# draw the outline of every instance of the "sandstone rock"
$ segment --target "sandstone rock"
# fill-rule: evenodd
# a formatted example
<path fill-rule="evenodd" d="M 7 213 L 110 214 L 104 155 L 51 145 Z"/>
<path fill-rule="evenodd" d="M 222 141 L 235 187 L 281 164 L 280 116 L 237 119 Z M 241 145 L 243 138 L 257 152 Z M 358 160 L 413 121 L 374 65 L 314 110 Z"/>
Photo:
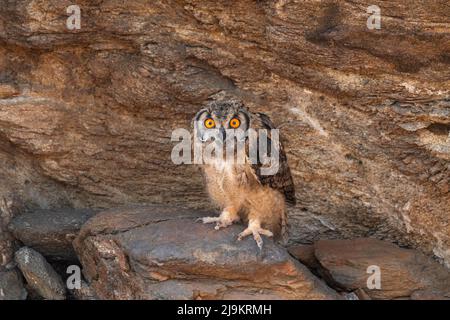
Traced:
<path fill-rule="evenodd" d="M 353 292 L 357 295 L 357 296 L 359 300 L 373 300 L 370 297 L 363 289 L 359 288 Z"/>
<path fill-rule="evenodd" d="M 310 270 L 297 262 L 282 248 L 269 239 L 264 239 L 264 249 L 260 253 L 253 239 L 246 239 L 240 242 L 236 241 L 237 234 L 245 227 L 238 224 L 217 232 L 211 225 L 204 225 L 194 220 L 203 215 L 195 211 L 171 207 L 152 206 L 148 207 L 126 208 L 111 210 L 99 213 L 84 225 L 74 244 L 83 267 L 83 272 L 100 299 L 336 299 L 341 297 L 308 271 Z"/>
<path fill-rule="evenodd" d="M 0 99 L 9 98 L 16 96 L 20 94 L 20 92 L 17 87 L 11 84 L 4 83 L 0 83 Z"/>
<path fill-rule="evenodd" d="M 45 256 L 53 259 L 76 260 L 77 258 L 72 246 L 72 242 L 78 233 L 81 227 L 88 219 L 94 215 L 94 211 L 87 209 L 61 209 L 57 210 L 40 210 L 24 213 L 14 218 L 9 226 L 9 229 L 17 239 L 21 241 L 26 246 L 33 248 Z"/>
<path fill-rule="evenodd" d="M 299 244 L 301 245 L 296 245 L 288 247 L 288 252 L 295 258 L 310 269 L 317 276 L 325 281 L 335 289 L 341 289 L 334 281 L 324 269 L 323 269 L 315 255 L 315 249 L 314 245 Z M 350 295 L 351 298 L 354 295 Z"/>
<path fill-rule="evenodd" d="M 416 250 L 400 248 L 390 243 L 368 238 L 349 240 L 320 240 L 315 245 L 315 256 L 333 281 L 342 289 L 349 291 L 357 290 L 357 295 L 364 299 L 366 294 L 372 299 L 399 299 L 403 298 L 420 299 L 450 299 L 450 272 L 444 267 Z M 379 268 L 380 272 L 381 287 L 379 289 L 373 288 L 368 288 L 367 280 L 374 273 L 368 269 L 371 265 Z"/>
<path fill-rule="evenodd" d="M 15 270 L 11 270 L 7 271 L 0 271 L 0 300 L 23 300 L 27 298 L 27 293 L 24 287 L 22 278 L 19 273 Z"/>
<path fill-rule="evenodd" d="M 30 248 L 23 247 L 17 251 L 15 255 L 15 260 L 17 263 L 19 268 L 27 281 L 28 285 L 35 290 L 41 296 L 46 299 L 59 300 L 65 299 L 65 287 L 61 278 L 40 253 Z"/>
<path fill-rule="evenodd" d="M 302 264 L 306 265 L 308 268 L 313 269 L 317 269 L 320 265 L 316 257 L 315 256 L 315 250 L 314 245 L 299 244 L 301 245 L 296 245 L 288 247 L 288 252 L 294 257 L 299 260 Z"/>
<path fill-rule="evenodd" d="M 348 238 L 372 236 L 415 248 L 440 258 L 450 266 L 450 228 L 448 212 L 450 207 L 449 133 L 450 47 L 450 8 L 447 1 L 379 1 L 383 26 L 378 30 L 367 30 L 369 1 L 238 1 L 144 1 L 138 0 L 99 2 L 80 1 L 82 30 L 68 30 L 66 26 L 68 2 L 55 0 L 41 1 L 3 1 L 0 16 L 0 81 L 23 88 L 18 96 L 0 99 L 0 178 L 29 208 L 88 207 L 111 207 L 124 204 L 147 202 L 170 203 L 184 206 L 208 208 L 200 174 L 191 166 L 177 166 L 170 161 L 172 129 L 189 128 L 191 118 L 207 98 L 218 92 L 225 91 L 243 99 L 250 109 L 268 113 L 285 136 L 285 145 L 297 190 L 298 205 L 289 211 L 292 241 L 304 243 L 326 238 Z"/>
<path fill-rule="evenodd" d="M 450 300 L 450 297 L 449 290 L 446 290 L 447 294 L 443 295 L 441 290 L 436 290 L 430 289 L 428 290 L 420 291 L 416 291 L 411 294 L 411 299 L 414 300 L 441 300 L 445 299 L 446 300 Z"/>

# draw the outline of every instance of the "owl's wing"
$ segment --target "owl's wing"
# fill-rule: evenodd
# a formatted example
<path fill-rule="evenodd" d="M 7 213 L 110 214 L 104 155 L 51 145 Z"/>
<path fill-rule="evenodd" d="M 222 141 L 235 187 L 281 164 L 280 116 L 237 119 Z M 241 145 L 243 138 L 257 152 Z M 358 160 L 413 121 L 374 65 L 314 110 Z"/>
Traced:
<path fill-rule="evenodd" d="M 262 164 L 258 158 L 258 163 L 252 165 L 254 171 L 261 184 L 268 185 L 272 188 L 277 190 L 284 194 L 287 203 L 294 206 L 296 202 L 295 194 L 295 190 L 293 181 L 285 152 L 280 137 L 279 150 L 279 168 L 277 173 L 273 175 L 262 175 L 261 172 Z M 276 147 L 270 143 L 271 134 L 270 130 L 276 128 L 268 116 L 262 113 L 256 113 L 254 120 L 259 123 L 254 126 L 268 130 L 268 152 L 271 153 L 271 148 Z"/>

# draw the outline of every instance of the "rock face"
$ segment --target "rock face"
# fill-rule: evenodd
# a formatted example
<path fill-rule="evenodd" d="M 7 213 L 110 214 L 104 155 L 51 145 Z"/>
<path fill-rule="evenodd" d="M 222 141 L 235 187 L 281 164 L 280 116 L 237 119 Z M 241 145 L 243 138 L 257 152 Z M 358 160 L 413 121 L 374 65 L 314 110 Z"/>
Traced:
<path fill-rule="evenodd" d="M 19 273 L 15 270 L 11 270 L 7 271 L 0 271 L 0 300 L 23 300 L 27 298 L 27 293 L 24 287 L 22 278 Z"/>
<path fill-rule="evenodd" d="M 236 242 L 237 235 L 245 226 L 237 225 L 217 231 L 210 225 L 204 225 L 194 221 L 201 215 L 193 211 L 176 208 L 155 206 L 144 208 L 126 208 L 107 211 L 98 214 L 84 225 L 74 244 L 83 266 L 83 272 L 98 297 L 104 299 L 339 299 L 339 295 L 310 273 L 308 269 L 291 258 L 286 250 L 276 245 L 269 239 L 264 239 L 264 247 L 261 253 L 252 238 Z"/>
<path fill-rule="evenodd" d="M 4 186 L 0 185 L 0 272 L 12 268 L 13 260 L 14 253 L 18 246 L 17 242 L 7 229 L 8 224 L 9 224 L 14 216 L 18 213 L 19 209 L 17 206 L 16 198 L 9 193 L 8 191 L 4 189 Z"/>
<path fill-rule="evenodd" d="M 446 268 L 415 250 L 400 248 L 390 243 L 368 238 L 350 240 L 320 240 L 306 250 L 304 246 L 290 248 L 289 252 L 315 270 L 337 288 L 347 291 L 355 291 L 360 298 L 368 297 L 374 299 L 450 299 L 450 273 Z M 379 286 L 377 289 L 375 280 L 372 276 L 379 271 Z"/>
<path fill-rule="evenodd" d="M 450 8 L 445 0 L 380 2 L 381 29 L 369 30 L 367 24 L 369 1 L 242 1 L 231 3 L 227 1 L 76 1 L 81 10 L 81 30 L 69 30 L 66 26 L 68 1 L 44 0 L 0 1 L 0 177 L 0 198 L 17 198 L 28 209 L 70 207 L 103 207 L 142 202 L 170 203 L 193 207 L 208 207 L 200 176 L 192 165 L 177 166 L 170 161 L 172 129 L 189 127 L 191 118 L 208 97 L 222 91 L 239 96 L 252 110 L 267 112 L 282 130 L 297 190 L 298 205 L 289 212 L 293 242 L 311 242 L 320 238 L 347 238 L 371 236 L 418 248 L 450 265 L 450 168 L 450 107 L 449 103 L 450 75 Z"/>
<path fill-rule="evenodd" d="M 73 261 L 77 258 L 72 246 L 72 242 L 78 233 L 81 227 L 88 219 L 94 215 L 93 210 L 85 210 L 63 209 L 61 210 L 42 210 L 25 213 L 18 216 L 10 222 L 9 229 L 16 239 L 20 240 L 23 244 L 36 250 L 45 256 L 54 259 L 59 259 Z"/>
<path fill-rule="evenodd" d="M 17 263 L 19 268 L 27 281 L 28 285 L 42 297 L 46 299 L 55 300 L 61 300 L 65 299 L 65 292 L 66 290 L 63 282 L 60 276 L 45 259 L 40 253 L 30 248 L 23 247 L 15 253 L 15 260 Z"/>

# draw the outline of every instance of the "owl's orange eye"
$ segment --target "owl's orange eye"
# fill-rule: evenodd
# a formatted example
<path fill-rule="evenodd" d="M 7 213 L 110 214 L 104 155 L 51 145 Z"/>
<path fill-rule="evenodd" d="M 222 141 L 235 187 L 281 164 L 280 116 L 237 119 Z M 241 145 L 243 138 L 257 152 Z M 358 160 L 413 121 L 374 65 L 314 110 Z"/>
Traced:
<path fill-rule="evenodd" d="M 213 128 L 215 125 L 215 121 L 213 119 L 209 118 L 207 118 L 204 122 L 205 127 L 209 129 Z"/>
<path fill-rule="evenodd" d="M 235 118 L 231 119 L 231 120 L 229 124 L 231 125 L 229 126 L 235 129 L 239 127 L 240 125 L 240 120 L 238 118 Z"/>

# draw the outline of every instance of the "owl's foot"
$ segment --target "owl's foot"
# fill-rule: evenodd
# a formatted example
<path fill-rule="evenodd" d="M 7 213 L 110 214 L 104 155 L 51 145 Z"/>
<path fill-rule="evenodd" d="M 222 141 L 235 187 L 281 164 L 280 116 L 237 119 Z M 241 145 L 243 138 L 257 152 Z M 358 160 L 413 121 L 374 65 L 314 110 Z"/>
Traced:
<path fill-rule="evenodd" d="M 244 238 L 252 234 L 254 239 L 256 242 L 260 250 L 262 250 L 263 242 L 261 235 L 264 235 L 268 237 L 272 237 L 273 233 L 270 231 L 261 227 L 259 222 L 251 221 L 250 221 L 248 226 L 244 231 L 239 234 L 237 240 L 240 241 Z"/>
<path fill-rule="evenodd" d="M 196 219 L 196 222 L 201 222 L 205 224 L 217 222 L 221 219 L 218 217 L 204 217 Z"/>
<path fill-rule="evenodd" d="M 197 221 L 200 221 L 205 224 L 210 223 L 216 223 L 215 229 L 218 230 L 221 228 L 224 228 L 229 226 L 235 222 L 239 220 L 239 217 L 234 210 L 226 209 L 225 208 L 219 217 L 205 217 L 197 219 Z"/>

